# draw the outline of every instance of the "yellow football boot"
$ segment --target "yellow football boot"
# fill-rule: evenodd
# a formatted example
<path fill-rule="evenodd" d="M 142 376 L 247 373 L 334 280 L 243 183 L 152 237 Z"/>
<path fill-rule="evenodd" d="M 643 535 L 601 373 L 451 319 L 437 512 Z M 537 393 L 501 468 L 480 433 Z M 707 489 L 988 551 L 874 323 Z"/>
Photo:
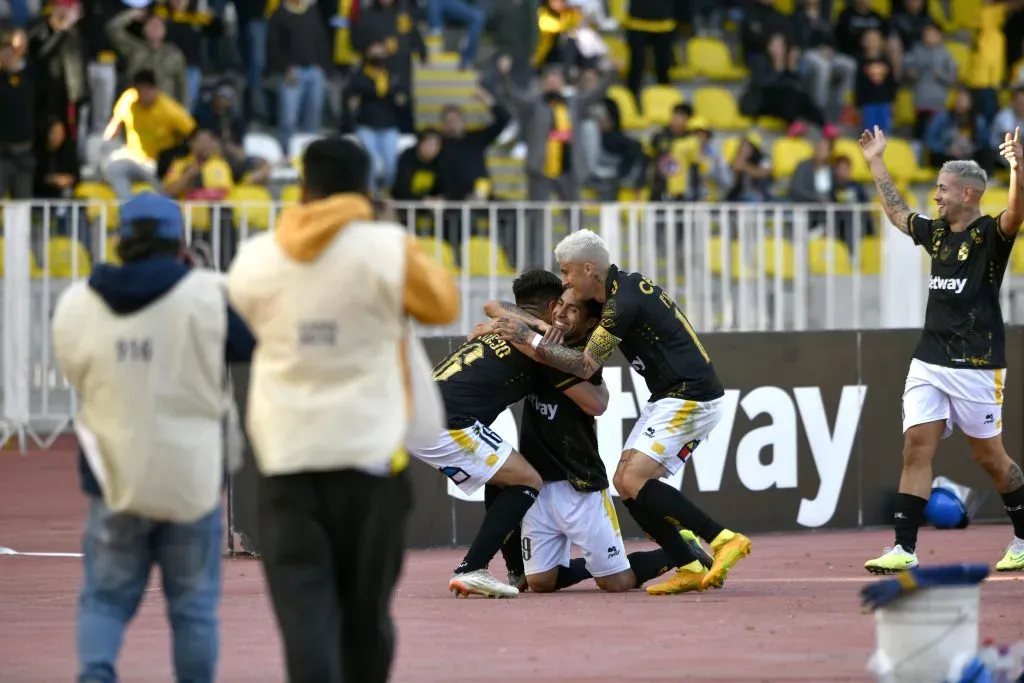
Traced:
<path fill-rule="evenodd" d="M 714 560 L 713 564 L 702 579 L 702 590 L 712 587 L 721 588 L 731 568 L 740 560 L 750 554 L 752 545 L 750 539 L 743 535 L 729 530 L 723 530 L 711 543 Z"/>
<path fill-rule="evenodd" d="M 1024 540 L 1020 539 L 1016 539 L 1007 548 L 1004 556 L 995 566 L 996 571 L 1002 572 L 1015 571 L 1024 571 Z"/>
<path fill-rule="evenodd" d="M 648 595 L 671 595 L 697 591 L 702 591 L 702 581 L 707 572 L 698 561 L 694 561 L 684 567 L 676 569 L 675 573 L 667 581 L 645 588 Z"/>
<path fill-rule="evenodd" d="M 906 551 L 898 544 L 891 548 L 886 548 L 880 557 L 867 561 L 864 566 L 867 571 L 874 574 L 895 574 L 918 566 L 918 560 L 915 553 Z"/>

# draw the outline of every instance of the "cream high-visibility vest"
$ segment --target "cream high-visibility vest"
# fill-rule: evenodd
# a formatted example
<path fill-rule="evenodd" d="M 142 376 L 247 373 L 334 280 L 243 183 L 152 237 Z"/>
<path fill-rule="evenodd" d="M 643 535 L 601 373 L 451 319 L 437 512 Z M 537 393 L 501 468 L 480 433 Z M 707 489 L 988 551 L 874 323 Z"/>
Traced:
<path fill-rule="evenodd" d="M 227 298 L 222 275 L 196 269 L 150 305 L 126 316 L 114 313 L 100 295 L 83 282 L 72 285 L 59 300 L 53 318 L 53 347 L 65 375 L 77 391 L 79 408 L 74 421 L 84 451 L 110 509 L 165 521 L 188 523 L 209 514 L 220 502 L 225 470 L 223 421 L 232 404 L 226 381 Z"/>

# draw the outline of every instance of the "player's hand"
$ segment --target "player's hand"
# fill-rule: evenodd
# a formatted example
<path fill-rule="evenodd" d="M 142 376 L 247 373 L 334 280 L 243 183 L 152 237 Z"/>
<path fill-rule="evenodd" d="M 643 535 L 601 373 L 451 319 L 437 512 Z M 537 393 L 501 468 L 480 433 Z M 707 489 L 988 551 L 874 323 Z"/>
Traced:
<path fill-rule="evenodd" d="M 529 344 L 533 337 L 536 333 L 525 323 L 515 318 L 506 317 L 502 317 L 494 321 L 494 331 L 503 339 L 510 342 L 520 344 Z"/>
<path fill-rule="evenodd" d="M 543 335 L 544 340 L 552 344 L 561 344 L 564 338 L 565 333 L 564 329 L 555 325 L 548 326 Z"/>
<path fill-rule="evenodd" d="M 886 144 L 886 139 L 882 130 L 876 125 L 873 131 L 864 130 L 860 137 L 859 142 L 866 161 L 882 160 Z"/>
<path fill-rule="evenodd" d="M 1011 171 L 1016 171 L 1021 168 L 1021 163 L 1024 158 L 1024 150 L 1020 142 L 1020 128 L 1017 126 L 1012 137 L 1007 131 L 1004 142 L 999 147 L 1000 154 L 1008 161 Z"/>
<path fill-rule="evenodd" d="M 467 339 L 472 340 L 484 335 L 495 332 L 495 320 L 487 320 L 489 321 L 479 323 L 475 326 L 472 332 Z"/>

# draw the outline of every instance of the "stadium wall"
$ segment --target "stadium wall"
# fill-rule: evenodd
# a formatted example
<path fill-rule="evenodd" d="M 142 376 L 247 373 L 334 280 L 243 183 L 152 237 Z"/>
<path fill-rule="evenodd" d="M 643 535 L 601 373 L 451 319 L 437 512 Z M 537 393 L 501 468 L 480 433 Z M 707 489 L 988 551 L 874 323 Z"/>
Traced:
<path fill-rule="evenodd" d="M 893 331 L 766 333 L 725 333 L 701 335 L 727 390 L 725 414 L 714 434 L 696 450 L 684 471 L 673 481 L 722 524 L 751 533 L 819 529 L 847 529 L 888 524 L 901 461 L 901 399 L 906 371 L 920 332 L 903 330 Z M 408 546 L 415 548 L 468 545 L 478 528 L 483 514 L 482 493 L 470 501 L 439 473 L 413 459 L 409 474 L 414 486 L 415 506 L 408 528 Z M 611 394 L 609 409 L 597 422 L 602 456 L 610 473 L 618 460 L 621 446 L 648 394 L 644 382 L 617 353 L 603 374 Z M 255 466 L 247 449 L 245 466 L 234 480 L 232 490 L 232 525 L 244 551 L 258 553 L 259 541 L 255 521 Z M 987 478 L 973 463 L 960 433 L 942 444 L 935 461 L 935 473 L 988 492 Z M 1021 460 L 1024 375 L 1009 372 L 1004 399 L 1012 411 L 1003 415 L 1005 445 L 1010 455 Z M 1010 328 L 1006 337 L 1009 368 L 1024 368 L 1024 329 Z M 500 416 L 493 428 L 516 445 L 519 405 Z M 464 340 L 460 337 L 425 339 L 428 352 L 436 363 Z M 979 509 L 977 520 L 1002 520 L 1004 513 L 994 494 Z M 644 535 L 615 498 L 624 535 L 629 539 Z M 247 368 L 234 370 L 239 405 L 245 407 Z"/>

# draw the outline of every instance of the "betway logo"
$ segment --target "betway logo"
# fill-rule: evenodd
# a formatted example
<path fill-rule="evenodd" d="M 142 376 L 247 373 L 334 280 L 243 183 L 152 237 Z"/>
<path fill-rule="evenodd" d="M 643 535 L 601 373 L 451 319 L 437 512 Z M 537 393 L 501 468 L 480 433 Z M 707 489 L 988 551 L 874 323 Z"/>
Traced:
<path fill-rule="evenodd" d="M 819 387 L 798 387 L 788 391 L 778 387 L 761 387 L 742 393 L 738 390 L 726 390 L 722 419 L 709 438 L 700 445 L 689 461 L 699 491 L 716 492 L 720 490 L 727 463 L 732 463 L 743 486 L 750 491 L 798 488 L 798 459 L 801 425 L 817 471 L 817 490 L 812 498 L 801 498 L 796 522 L 805 527 L 819 527 L 829 522 L 835 513 L 847 471 L 867 386 L 843 386 L 834 426 L 829 426 Z M 623 367 L 605 367 L 603 377 L 610 394 L 609 409 L 597 419 L 599 449 L 609 474 L 615 470 L 627 432 L 625 420 L 635 420 L 650 396 L 643 379 L 630 368 L 634 392 L 623 390 Z M 749 420 L 768 414 L 771 423 L 748 430 L 739 438 L 734 451 L 730 451 L 737 413 L 741 408 Z M 518 447 L 518 431 L 511 410 L 506 410 L 491 427 L 514 447 Z M 483 488 L 468 498 L 449 480 L 448 494 L 463 500 L 483 501 Z M 667 481 L 677 487 L 681 486 L 687 468 Z M 767 462 L 762 460 L 761 452 L 769 448 L 772 456 Z"/>
<path fill-rule="evenodd" d="M 547 418 L 550 421 L 554 420 L 558 409 L 558 405 L 553 403 L 544 403 L 534 394 L 528 394 L 525 400 L 531 404 L 542 416 Z"/>
<path fill-rule="evenodd" d="M 945 278 L 934 276 L 930 277 L 929 290 L 943 290 L 954 291 L 958 294 L 961 294 L 967 282 L 967 278 Z"/>

